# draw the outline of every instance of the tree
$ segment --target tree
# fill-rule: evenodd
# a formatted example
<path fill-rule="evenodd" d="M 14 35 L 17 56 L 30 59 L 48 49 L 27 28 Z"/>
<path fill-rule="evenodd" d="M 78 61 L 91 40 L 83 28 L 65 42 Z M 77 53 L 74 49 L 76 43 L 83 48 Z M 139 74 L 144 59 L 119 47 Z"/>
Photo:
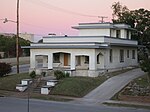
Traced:
<path fill-rule="evenodd" d="M 112 5 L 111 9 L 112 7 L 113 12 L 112 17 L 113 15 L 113 20 L 112 18 L 113 23 L 125 23 L 131 25 L 131 27 L 137 30 L 137 31 L 132 34 L 132 39 L 137 40 L 138 40 L 139 44 L 144 45 L 149 49 L 150 52 L 150 11 L 145 9 L 144 9 L 130 10 L 126 7 L 128 6 L 123 6 L 119 3 L 121 2 L 116 2 Z"/>
<path fill-rule="evenodd" d="M 150 58 L 145 58 L 145 59 L 141 61 L 140 65 L 141 69 L 145 72 L 147 72 L 148 81 L 150 84 Z"/>
<path fill-rule="evenodd" d="M 16 36 L 12 37 L 8 37 L 1 35 L 0 36 L 0 50 L 1 52 L 5 52 L 5 56 L 8 57 L 15 57 L 16 55 Z M 21 56 L 23 51 L 21 48 L 21 46 L 29 46 L 30 45 L 30 41 L 22 39 L 23 38 L 19 38 L 19 56 Z M 24 52 L 26 55 L 29 55 L 29 49 L 25 49 Z"/>
<path fill-rule="evenodd" d="M 7 74 L 11 72 L 11 65 L 6 63 L 0 63 L 0 77 L 2 77 Z"/>

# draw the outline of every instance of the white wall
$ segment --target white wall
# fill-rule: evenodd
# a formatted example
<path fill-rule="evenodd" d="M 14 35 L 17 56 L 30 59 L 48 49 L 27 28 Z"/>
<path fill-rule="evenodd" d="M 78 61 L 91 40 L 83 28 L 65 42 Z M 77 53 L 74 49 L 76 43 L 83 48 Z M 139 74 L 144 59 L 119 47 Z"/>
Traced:
<path fill-rule="evenodd" d="M 125 67 L 132 66 L 136 66 L 138 64 L 137 59 L 137 49 L 135 48 L 131 48 L 127 47 L 129 48 L 121 47 L 112 47 L 113 55 L 113 59 L 112 64 L 109 60 L 109 48 L 106 52 L 105 57 L 105 62 L 106 68 L 110 69 L 117 68 Z M 124 50 L 124 62 L 120 62 L 120 49 Z M 135 59 L 132 59 L 132 50 L 135 50 Z M 130 53 L 128 54 L 130 55 L 128 59 L 127 57 L 127 51 L 128 49 Z"/>
<path fill-rule="evenodd" d="M 110 29 L 80 29 L 79 32 L 79 36 L 110 36 Z"/>
<path fill-rule="evenodd" d="M 96 68 L 96 64 L 95 59 L 96 61 L 95 54 L 95 49 L 31 49 L 30 51 L 32 52 L 30 58 L 31 69 L 32 67 L 33 69 L 36 62 L 35 61 L 35 56 L 38 55 L 44 55 L 49 56 L 51 54 L 60 52 L 65 53 L 69 53 L 71 55 L 73 54 L 74 57 L 75 55 L 74 60 L 76 56 L 83 55 L 89 56 L 89 64 L 90 62 L 89 67 L 90 69 L 95 70 Z M 55 63 L 55 65 L 52 61 L 53 65 L 53 67 L 58 66 L 59 63 Z M 60 59 L 63 64 L 63 54 L 62 54 Z M 69 62 L 71 66 L 71 56 L 68 57 L 70 57 L 68 61 L 68 64 Z M 51 60 L 53 60 L 52 58 Z M 75 66 L 75 63 L 74 64 Z"/>

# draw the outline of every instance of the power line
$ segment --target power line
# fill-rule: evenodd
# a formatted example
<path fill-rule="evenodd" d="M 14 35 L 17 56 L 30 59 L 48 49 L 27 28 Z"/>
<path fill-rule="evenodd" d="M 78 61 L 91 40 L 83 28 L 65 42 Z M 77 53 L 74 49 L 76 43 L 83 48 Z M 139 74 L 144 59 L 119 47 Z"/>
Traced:
<path fill-rule="evenodd" d="M 57 11 L 67 13 L 73 15 L 82 16 L 87 17 L 91 17 L 95 18 L 99 17 L 95 15 L 90 15 L 77 12 L 72 11 L 62 8 L 52 5 L 48 3 L 42 2 L 44 1 L 38 0 L 39 1 L 36 0 L 36 2 L 33 0 L 25 0 L 27 1 L 41 6 L 45 8 L 49 8 L 48 9 Z"/>

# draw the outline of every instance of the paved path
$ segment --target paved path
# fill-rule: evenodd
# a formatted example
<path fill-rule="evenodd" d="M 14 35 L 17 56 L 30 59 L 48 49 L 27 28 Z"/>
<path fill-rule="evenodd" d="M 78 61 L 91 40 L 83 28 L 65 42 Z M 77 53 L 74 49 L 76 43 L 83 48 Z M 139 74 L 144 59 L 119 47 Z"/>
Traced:
<path fill-rule="evenodd" d="M 91 92 L 82 98 L 78 100 L 72 102 L 76 103 L 89 104 L 93 104 L 102 103 L 107 100 L 108 100 L 118 92 L 124 87 L 132 80 L 136 78 L 145 74 L 140 68 L 136 69 L 135 69 L 119 75 L 113 77 L 109 79 L 102 84 Z"/>

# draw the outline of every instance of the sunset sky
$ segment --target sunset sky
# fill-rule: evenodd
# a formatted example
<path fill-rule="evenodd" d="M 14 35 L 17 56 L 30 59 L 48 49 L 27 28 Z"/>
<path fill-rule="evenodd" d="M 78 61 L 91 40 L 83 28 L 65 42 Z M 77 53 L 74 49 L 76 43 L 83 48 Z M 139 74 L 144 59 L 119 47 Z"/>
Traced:
<path fill-rule="evenodd" d="M 76 35 L 77 31 L 73 29 L 71 29 L 71 26 L 76 25 L 79 23 L 84 22 L 98 22 L 99 20 L 100 19 L 96 16 L 105 16 L 109 17 L 104 21 L 110 22 L 112 18 L 112 12 L 111 5 L 115 2 L 119 1 L 124 5 L 125 5 L 130 9 L 137 9 L 142 8 L 150 10 L 150 0 L 20 0 L 20 32 L 24 32 L 36 34 L 38 36 L 46 35 L 49 33 L 55 33 L 58 35 L 65 35 L 63 34 L 72 35 Z M 7 18 L 12 20 L 16 20 L 16 1 L 18 0 L 0 0 L 0 19 Z M 15 33 L 16 31 L 16 24 L 11 22 L 4 24 L 3 21 L 0 21 L 0 33 L 3 32 Z"/>

